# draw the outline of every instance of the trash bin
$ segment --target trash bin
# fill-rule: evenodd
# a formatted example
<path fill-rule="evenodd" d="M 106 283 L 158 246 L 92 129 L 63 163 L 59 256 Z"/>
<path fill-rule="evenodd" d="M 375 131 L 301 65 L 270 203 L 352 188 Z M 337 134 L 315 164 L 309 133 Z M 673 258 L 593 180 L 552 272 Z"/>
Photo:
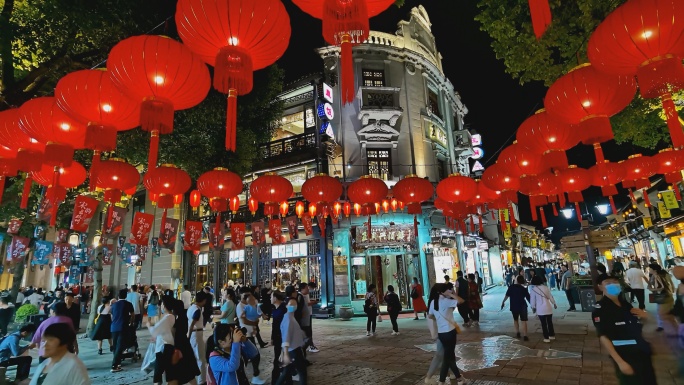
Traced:
<path fill-rule="evenodd" d="M 583 312 L 592 312 L 596 303 L 596 295 L 593 286 L 579 286 L 578 289 L 580 302 Z"/>

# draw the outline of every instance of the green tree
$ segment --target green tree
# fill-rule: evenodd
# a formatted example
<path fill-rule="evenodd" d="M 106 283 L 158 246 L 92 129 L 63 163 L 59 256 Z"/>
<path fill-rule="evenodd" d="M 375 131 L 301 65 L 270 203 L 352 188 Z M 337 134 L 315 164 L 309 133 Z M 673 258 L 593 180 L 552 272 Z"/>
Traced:
<path fill-rule="evenodd" d="M 478 4 L 479 12 L 475 19 L 480 22 L 482 30 L 489 34 L 492 39 L 492 47 L 498 59 L 503 60 L 507 72 L 522 84 L 533 82 L 542 82 L 549 86 L 557 79 L 579 64 L 588 62 L 586 50 L 590 35 L 607 15 L 627 0 L 579 0 L 571 1 L 549 0 L 553 16 L 552 23 L 540 40 L 536 39 L 532 29 L 528 0 L 480 0 Z M 645 100 L 638 95 L 631 105 L 611 119 L 616 142 L 621 143 L 631 143 L 640 147 L 655 148 L 670 140 L 659 99 Z M 683 104 L 682 93 L 674 95 L 679 110 Z"/>

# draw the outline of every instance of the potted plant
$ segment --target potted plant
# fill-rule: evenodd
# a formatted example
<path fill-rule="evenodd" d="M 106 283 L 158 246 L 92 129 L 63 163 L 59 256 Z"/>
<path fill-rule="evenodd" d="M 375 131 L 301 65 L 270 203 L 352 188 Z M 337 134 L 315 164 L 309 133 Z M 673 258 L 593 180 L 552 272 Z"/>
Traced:
<path fill-rule="evenodd" d="M 24 304 L 16 310 L 15 321 L 18 325 L 26 322 L 29 316 L 38 314 L 39 312 L 38 308 L 31 304 Z"/>
<path fill-rule="evenodd" d="M 340 320 L 347 321 L 348 321 L 354 316 L 354 312 L 353 308 L 349 305 L 341 305 L 339 309 L 338 315 L 339 315 Z"/>

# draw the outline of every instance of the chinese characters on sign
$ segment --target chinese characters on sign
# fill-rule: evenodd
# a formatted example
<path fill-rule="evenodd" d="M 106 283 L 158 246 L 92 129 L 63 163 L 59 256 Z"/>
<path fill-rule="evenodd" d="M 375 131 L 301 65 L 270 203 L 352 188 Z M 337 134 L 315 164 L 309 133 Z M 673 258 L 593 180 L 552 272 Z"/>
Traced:
<path fill-rule="evenodd" d="M 313 234 L 313 229 L 312 218 L 308 215 L 303 215 L 301 219 L 302 219 L 302 224 L 306 235 L 309 236 Z"/>
<path fill-rule="evenodd" d="M 12 263 L 21 262 L 26 255 L 28 251 L 29 242 L 30 242 L 29 238 L 24 237 L 14 236 L 7 250 L 7 261 Z"/>
<path fill-rule="evenodd" d="M 232 250 L 240 250 L 244 249 L 245 245 L 245 241 L 246 225 L 245 223 L 231 223 L 230 230 L 231 228 L 231 234 Z"/>
<path fill-rule="evenodd" d="M 369 238 L 367 226 L 356 226 L 356 241 L 358 246 L 384 246 L 400 244 L 413 244 L 415 241 L 413 226 L 408 225 L 396 225 L 392 226 L 371 226 L 371 235 Z"/>
<path fill-rule="evenodd" d="M 185 231 L 184 236 L 184 250 L 193 251 L 199 251 L 201 242 L 202 230 L 202 223 L 198 221 L 186 221 Z"/>
<path fill-rule="evenodd" d="M 55 243 L 53 247 L 53 252 L 57 260 L 59 260 L 60 264 L 64 266 L 70 266 L 72 257 L 72 246 L 67 243 Z"/>
<path fill-rule="evenodd" d="M 140 212 L 136 212 L 134 216 L 133 225 L 131 230 L 130 239 L 130 243 L 138 245 L 147 245 L 149 242 L 149 237 L 151 230 L 152 224 L 154 219 L 153 215 Z"/>
<path fill-rule="evenodd" d="M 127 208 L 117 207 L 116 206 L 112 208 L 111 215 L 108 222 L 106 224 L 104 232 L 104 237 L 111 239 L 118 237 L 122 229 L 123 221 L 125 217 L 127 212 Z"/>
<path fill-rule="evenodd" d="M 286 222 L 288 227 L 288 230 L 290 241 L 298 239 L 298 226 L 297 217 L 293 215 L 286 218 Z"/>
<path fill-rule="evenodd" d="M 77 232 L 87 232 L 90 223 L 97 209 L 99 201 L 85 196 L 79 195 L 76 199 L 72 216 L 72 219 L 70 228 Z"/>
<path fill-rule="evenodd" d="M 226 225 L 223 222 L 217 227 L 215 223 L 210 223 L 207 229 L 209 237 L 210 250 L 218 250 L 220 251 L 224 249 L 226 229 Z"/>
<path fill-rule="evenodd" d="M 66 229 L 59 229 L 56 231 L 55 242 L 56 243 L 66 243 L 67 241 L 68 234 L 68 230 Z"/>
<path fill-rule="evenodd" d="M 17 234 L 22 224 L 22 221 L 18 219 L 13 219 L 9 221 L 7 232 L 9 234 Z"/>
<path fill-rule="evenodd" d="M 52 196 L 45 195 L 41 200 L 38 207 L 37 211 L 36 216 L 39 221 L 50 221 L 53 209 L 54 202 Z"/>
<path fill-rule="evenodd" d="M 163 228 L 160 233 L 158 240 L 158 246 L 169 250 L 173 253 L 175 250 L 176 236 L 177 236 L 179 221 L 179 219 L 167 218 Z"/>
<path fill-rule="evenodd" d="M 282 228 L 281 220 L 279 219 L 270 219 L 269 222 L 269 236 L 271 237 L 272 243 L 273 244 L 280 244 L 281 242 Z"/>
<path fill-rule="evenodd" d="M 254 222 L 251 224 L 252 232 L 252 237 L 253 245 L 256 246 L 260 246 L 264 244 L 265 242 L 265 237 L 264 222 L 260 221 L 261 222 Z"/>
<path fill-rule="evenodd" d="M 32 265 L 47 265 L 53 253 L 53 243 L 48 241 L 37 240 L 35 243 L 35 249 L 33 254 L 33 258 L 31 262 Z"/>

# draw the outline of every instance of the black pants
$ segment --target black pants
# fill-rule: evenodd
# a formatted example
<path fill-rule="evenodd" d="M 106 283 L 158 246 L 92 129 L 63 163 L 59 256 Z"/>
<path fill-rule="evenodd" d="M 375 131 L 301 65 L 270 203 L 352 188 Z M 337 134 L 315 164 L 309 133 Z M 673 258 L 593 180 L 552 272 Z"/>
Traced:
<path fill-rule="evenodd" d="M 313 326 L 310 325 L 306 326 L 301 326 L 302 331 L 304 332 L 307 338 L 307 339 L 303 348 L 304 349 L 305 349 L 310 346 L 316 346 L 313 344 L 312 335 L 312 327 Z"/>
<path fill-rule="evenodd" d="M 119 332 L 112 332 L 112 340 L 114 344 L 114 351 L 112 363 L 112 367 L 120 366 L 122 361 L 121 357 L 124 350 L 126 334 L 128 332 L 124 329 L 123 331 Z"/>
<path fill-rule="evenodd" d="M 631 289 L 631 294 L 637 299 L 639 306 L 640 309 L 645 309 L 645 289 Z"/>
<path fill-rule="evenodd" d="M 279 377 L 277 381 L 276 380 L 276 385 L 281 385 L 285 384 L 287 379 L 291 379 L 295 372 L 299 375 L 299 385 L 307 385 L 307 366 L 304 354 L 303 348 L 299 347 L 289 352 L 292 363 L 286 367 L 282 369 Z"/>
<path fill-rule="evenodd" d="M 369 310 L 367 314 L 367 332 L 371 332 L 375 333 L 377 320 L 377 310 L 373 309 L 374 310 Z"/>
<path fill-rule="evenodd" d="M 136 329 L 140 329 L 142 326 L 142 314 L 135 314 L 135 327 Z"/>
<path fill-rule="evenodd" d="M 479 323 L 479 308 L 470 308 L 469 311 L 469 316 L 472 321 L 478 321 Z"/>
<path fill-rule="evenodd" d="M 538 315 L 539 321 L 540 319 L 544 339 L 549 339 L 549 337 L 555 337 L 555 333 L 553 324 L 552 319 L 553 314 L 548 314 L 550 315 Z"/>
<path fill-rule="evenodd" d="M 564 290 L 571 310 L 576 310 L 574 301 L 572 293 L 574 291 L 571 289 L 567 289 L 569 290 Z"/>
<path fill-rule="evenodd" d="M 631 376 L 623 375 L 618 366 L 614 363 L 617 378 L 620 385 L 632 385 L 657 384 L 656 376 L 652 362 L 652 356 L 644 353 L 632 353 L 626 354 L 622 352 L 622 349 L 616 349 L 621 357 L 634 369 L 634 375 Z"/>
<path fill-rule="evenodd" d="M 466 301 L 462 304 L 457 306 L 457 309 L 460 315 L 463 319 L 464 323 L 468 323 L 470 321 L 469 312 L 470 314 L 469 307 Z"/>
<path fill-rule="evenodd" d="M 398 313 L 389 313 L 390 320 L 392 325 L 393 331 L 397 333 L 399 332 L 397 323 Z"/>
<path fill-rule="evenodd" d="M 285 368 L 280 368 L 280 364 L 279 360 L 282 350 L 282 340 L 278 339 L 273 339 L 274 352 L 273 367 L 272 372 L 271 379 L 272 377 L 271 383 L 272 385 L 276 384 L 279 378 L 281 373 Z M 285 379 L 284 385 L 292 385 L 292 381 L 291 377 Z"/>
<path fill-rule="evenodd" d="M 163 352 L 157 352 L 154 366 L 153 383 L 162 383 L 162 374 L 166 372 L 166 380 L 167 382 L 175 380 L 169 374 L 169 370 L 172 365 L 171 363 L 174 351 L 174 346 L 169 344 L 165 344 Z"/>
<path fill-rule="evenodd" d="M 252 363 L 253 371 L 254 376 L 259 376 L 260 372 L 259 368 L 260 358 L 260 354 L 258 355 L 249 361 Z M 254 337 L 248 337 L 246 338 L 256 346 L 256 342 Z"/>
<path fill-rule="evenodd" d="M 438 337 L 444 348 L 444 355 L 442 365 L 440 372 L 440 377 L 439 381 L 443 383 L 447 377 L 450 369 L 458 379 L 460 376 L 460 372 L 456 364 L 455 348 L 456 346 L 457 334 L 455 329 L 446 333 L 439 333 Z"/>
<path fill-rule="evenodd" d="M 29 378 L 30 370 L 32 361 L 32 357 L 28 356 L 20 356 L 16 357 L 11 357 L 7 360 L 0 362 L 0 367 L 4 367 L 17 366 L 16 372 L 16 376 L 15 381 L 20 381 Z"/>

